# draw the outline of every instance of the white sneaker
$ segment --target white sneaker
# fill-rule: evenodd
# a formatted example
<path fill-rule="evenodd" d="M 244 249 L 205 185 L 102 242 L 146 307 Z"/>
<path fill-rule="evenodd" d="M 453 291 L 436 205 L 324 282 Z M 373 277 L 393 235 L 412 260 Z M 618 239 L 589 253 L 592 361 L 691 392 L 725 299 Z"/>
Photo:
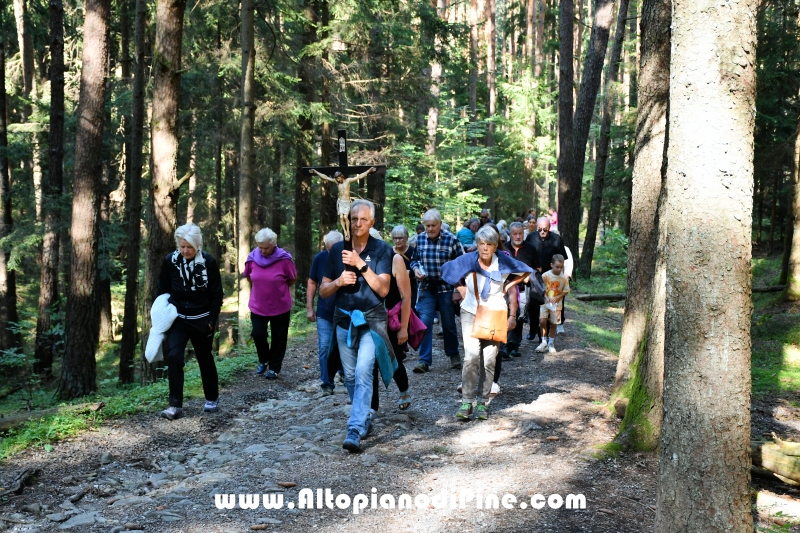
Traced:
<path fill-rule="evenodd" d="M 539 346 L 535 349 L 536 352 L 541 353 L 546 352 L 548 349 L 548 345 L 547 341 L 543 340 Z"/>
<path fill-rule="evenodd" d="M 558 326 L 557 324 L 557 334 L 565 334 L 565 331 L 563 325 L 559 324 Z"/>
<path fill-rule="evenodd" d="M 499 385 L 495 382 L 493 382 L 492 385 L 490 394 L 494 396 L 500 393 L 500 389 Z"/>
<path fill-rule="evenodd" d="M 554 346 L 553 344 L 549 344 L 547 348 L 549 353 L 557 353 L 557 351 Z"/>
<path fill-rule="evenodd" d="M 460 393 L 462 393 L 462 382 L 460 382 L 457 387 L 457 391 Z"/>

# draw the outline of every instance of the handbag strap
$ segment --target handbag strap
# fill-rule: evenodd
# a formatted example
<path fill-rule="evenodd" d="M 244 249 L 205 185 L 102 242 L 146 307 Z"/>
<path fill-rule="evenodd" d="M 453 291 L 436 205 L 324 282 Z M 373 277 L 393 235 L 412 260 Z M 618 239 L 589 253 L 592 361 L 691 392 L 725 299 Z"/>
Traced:
<path fill-rule="evenodd" d="M 474 295 L 476 299 L 477 305 L 480 306 L 480 293 L 478 292 L 477 277 L 477 273 L 473 271 L 473 279 Z"/>

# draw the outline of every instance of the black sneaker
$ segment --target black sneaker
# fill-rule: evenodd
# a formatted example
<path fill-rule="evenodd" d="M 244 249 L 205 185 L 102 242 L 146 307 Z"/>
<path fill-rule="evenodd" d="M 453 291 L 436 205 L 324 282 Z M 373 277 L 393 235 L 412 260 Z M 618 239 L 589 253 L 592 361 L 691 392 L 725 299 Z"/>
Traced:
<path fill-rule="evenodd" d="M 278 375 L 275 371 L 271 370 L 268 370 L 263 376 L 267 379 L 273 380 L 278 379 Z"/>

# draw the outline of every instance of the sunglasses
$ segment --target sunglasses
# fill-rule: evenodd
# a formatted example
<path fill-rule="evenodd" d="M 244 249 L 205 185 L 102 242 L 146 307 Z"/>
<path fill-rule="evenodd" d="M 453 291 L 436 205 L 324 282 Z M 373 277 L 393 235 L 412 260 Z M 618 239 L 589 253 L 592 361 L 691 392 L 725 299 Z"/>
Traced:
<path fill-rule="evenodd" d="M 551 230 L 544 228 L 539 228 L 536 230 L 540 233 L 547 233 Z"/>

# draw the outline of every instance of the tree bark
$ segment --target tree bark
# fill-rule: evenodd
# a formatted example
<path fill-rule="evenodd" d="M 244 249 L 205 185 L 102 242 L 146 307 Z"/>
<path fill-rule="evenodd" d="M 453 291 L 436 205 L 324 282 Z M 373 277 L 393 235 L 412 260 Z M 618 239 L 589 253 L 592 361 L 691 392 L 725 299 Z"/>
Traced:
<path fill-rule="evenodd" d="M 311 135 L 313 130 L 310 116 L 303 114 L 298 119 L 299 132 L 296 145 L 295 210 L 295 262 L 297 269 L 297 280 L 306 280 L 310 271 L 312 246 L 312 226 L 313 222 L 311 200 L 312 179 L 310 174 L 301 172 L 301 167 L 311 166 Z M 299 67 L 299 81 L 298 90 L 304 102 L 309 105 L 314 102 L 313 75 L 313 66 L 312 57 L 306 56 L 301 61 Z M 307 50 L 315 41 L 316 33 L 314 29 L 317 21 L 317 15 L 311 0 L 306 0 L 301 43 L 302 47 Z M 297 299 L 303 298 L 304 283 L 296 283 Z"/>
<path fill-rule="evenodd" d="M 282 167 L 284 159 L 284 144 L 276 140 L 273 144 L 273 163 L 271 183 L 272 189 L 271 224 L 271 228 L 279 237 L 281 233 L 281 227 L 283 223 L 283 208 L 281 204 L 282 192 Z"/>
<path fill-rule="evenodd" d="M 240 168 L 238 214 L 238 270 L 240 274 L 244 271 L 246 259 L 250 251 L 253 231 L 252 220 L 252 201 L 254 189 L 253 177 L 255 161 L 253 130 L 256 105 L 254 99 L 254 76 L 255 54 L 254 27 L 254 11 L 253 0 L 241 0 L 242 38 L 242 116 L 240 146 Z M 245 331 L 249 318 L 250 280 L 239 275 L 238 280 L 238 304 L 239 340 L 242 344 L 246 338 Z"/>
<path fill-rule="evenodd" d="M 98 309 L 95 283 L 97 275 L 100 181 L 102 173 L 102 150 L 105 113 L 104 108 L 106 87 L 105 78 L 107 71 L 110 0 L 86 0 L 79 105 L 77 114 L 78 120 L 75 145 L 71 234 L 72 253 L 70 267 L 70 278 L 65 325 L 65 350 L 61 367 L 61 378 L 57 394 L 62 401 L 93 393 L 96 389 L 96 372 L 95 353 L 98 337 Z"/>
<path fill-rule="evenodd" d="M 487 119 L 489 119 L 487 126 L 485 144 L 488 147 L 494 146 L 494 123 L 490 121 L 496 113 L 497 94 L 496 81 L 496 0 L 485 0 L 485 25 L 486 65 L 486 79 L 488 95 L 487 110 Z M 495 195 L 490 193 L 490 197 L 489 201 L 491 206 Z"/>
<path fill-rule="evenodd" d="M 321 245 L 325 246 L 322 241 L 327 233 L 335 229 L 338 220 L 336 208 L 336 202 L 338 193 L 336 184 L 324 180 L 320 185 L 320 237 Z M 321 130 L 321 166 L 328 166 L 330 162 L 332 144 L 331 125 L 328 121 L 324 121 Z M 317 0 L 318 9 L 320 16 L 321 31 L 318 30 L 319 37 L 322 41 L 329 36 L 330 12 L 328 0 Z M 330 95 L 329 80 L 327 75 L 322 75 L 321 80 L 320 101 L 324 107 L 330 111 Z M 328 46 L 323 50 L 322 57 L 323 63 L 327 63 L 329 57 Z M 273 157 L 278 158 L 277 148 Z"/>
<path fill-rule="evenodd" d="M 3 246 L 0 250 L 0 325 L 0 350 L 6 350 L 21 346 L 19 336 L 13 333 L 9 328 L 10 322 L 18 322 L 15 271 L 7 269 L 10 253 Z M 0 240 L 12 232 L 13 228 L 10 168 L 7 156 L 8 141 L 7 136 L 7 96 L 4 75 L 0 85 Z M 0 72 L 5 72 L 5 37 L 0 34 Z"/>
<path fill-rule="evenodd" d="M 640 71 L 641 79 L 638 98 L 640 106 L 637 116 L 631 215 L 631 233 L 628 247 L 626 301 L 620 350 L 613 391 L 619 391 L 629 379 L 632 365 L 640 350 L 645 334 L 648 313 L 653 303 L 653 284 L 658 246 L 658 224 L 657 213 L 658 201 L 662 188 L 662 167 L 664 163 L 668 115 L 670 58 L 670 4 L 665 0 L 649 0 L 642 5 L 642 45 Z"/>
<path fill-rule="evenodd" d="M 574 117 L 573 132 L 574 136 L 572 173 L 564 178 L 565 184 L 559 178 L 559 230 L 566 246 L 573 250 L 578 251 L 578 237 L 581 218 L 581 201 L 583 170 L 588 137 L 595 105 L 601 81 L 603 64 L 608 41 L 611 22 L 613 18 L 613 0 L 595 0 L 595 13 L 588 51 Z"/>
<path fill-rule="evenodd" d="M 58 275 L 59 233 L 63 179 L 64 139 L 64 32 L 63 24 L 64 12 L 63 0 L 51 0 L 49 4 L 50 46 L 50 76 L 51 96 L 49 140 L 49 169 L 43 188 L 45 198 L 42 252 L 42 266 L 40 276 L 40 287 L 36 333 L 34 373 L 50 376 L 54 357 L 53 314 L 59 298 Z"/>
<path fill-rule="evenodd" d="M 792 203 L 790 212 L 790 216 L 792 220 L 792 227 L 791 248 L 788 259 L 787 278 L 787 288 L 784 297 L 786 301 L 796 301 L 800 300 L 800 133 L 796 133 L 794 141 L 794 147 L 792 171 Z M 800 132 L 800 120 L 798 120 L 798 132 Z"/>
<path fill-rule="evenodd" d="M 578 222 L 580 215 L 580 179 L 576 180 L 573 113 L 573 86 L 574 80 L 573 57 L 573 31 L 574 3 L 569 0 L 561 0 L 559 11 L 559 68 L 558 91 L 558 152 L 557 167 L 559 230 L 565 245 L 577 251 Z"/>
<path fill-rule="evenodd" d="M 672 47 L 670 82 L 666 223 L 666 296 L 663 419 L 659 458 L 656 532 L 701 531 L 749 532 L 753 529 L 749 488 L 750 475 L 751 337 L 751 258 L 753 149 L 757 0 L 747 0 L 734 4 L 722 4 L 708 0 L 673 0 Z M 687 210 L 685 206 L 703 206 L 703 210 Z"/>
<path fill-rule="evenodd" d="M 367 183 L 368 198 L 375 204 L 375 222 L 373 227 L 378 231 L 382 231 L 384 227 L 385 188 L 385 170 L 381 169 L 376 172 L 369 174 L 366 179 Z"/>
<path fill-rule="evenodd" d="M 187 204 L 186 223 L 193 223 L 196 206 L 197 202 L 195 197 L 197 185 L 197 146 L 198 146 L 196 129 L 197 125 L 194 115 L 191 121 L 192 139 L 190 149 L 188 168 L 189 177 L 187 191 Z"/>
<path fill-rule="evenodd" d="M 474 123 L 477 119 L 477 86 L 479 65 L 478 64 L 478 0 L 470 0 L 469 19 L 470 30 L 469 41 L 469 56 L 470 60 L 469 79 L 469 99 L 470 121 Z"/>
<path fill-rule="evenodd" d="M 580 274 L 587 279 L 591 277 L 593 253 L 598 229 L 603 192 L 605 173 L 609 150 L 611 121 L 616 99 L 616 84 L 618 80 L 620 62 L 626 27 L 629 0 L 621 0 L 618 10 L 614 41 L 609 66 L 609 71 L 605 82 L 603 115 L 597 148 L 597 157 L 594 175 L 591 203 L 587 219 L 586 232 L 580 262 Z"/>
<path fill-rule="evenodd" d="M 185 0 L 156 0 L 156 30 L 153 68 L 154 76 L 151 128 L 151 161 L 152 167 L 151 190 L 147 223 L 148 233 L 145 261 L 144 311 L 145 315 L 143 336 L 149 331 L 149 311 L 155 298 L 158 277 L 162 262 L 166 254 L 175 249 L 174 232 L 177 226 L 177 205 L 180 183 L 177 176 L 178 138 L 177 125 L 181 68 L 181 51 Z M 152 379 L 153 375 L 143 375 L 144 380 Z M 145 362 L 145 369 L 151 366 Z"/>
<path fill-rule="evenodd" d="M 127 233 L 126 284 L 122 338 L 120 349 L 119 381 L 124 384 L 134 383 L 135 352 L 138 339 L 138 309 L 141 233 L 143 150 L 143 129 L 145 113 L 144 101 L 145 75 L 145 31 L 147 12 L 147 0 L 135 0 L 134 45 L 134 69 L 131 123 L 131 135 L 127 152 L 129 156 L 126 166 L 126 193 L 128 222 Z"/>

